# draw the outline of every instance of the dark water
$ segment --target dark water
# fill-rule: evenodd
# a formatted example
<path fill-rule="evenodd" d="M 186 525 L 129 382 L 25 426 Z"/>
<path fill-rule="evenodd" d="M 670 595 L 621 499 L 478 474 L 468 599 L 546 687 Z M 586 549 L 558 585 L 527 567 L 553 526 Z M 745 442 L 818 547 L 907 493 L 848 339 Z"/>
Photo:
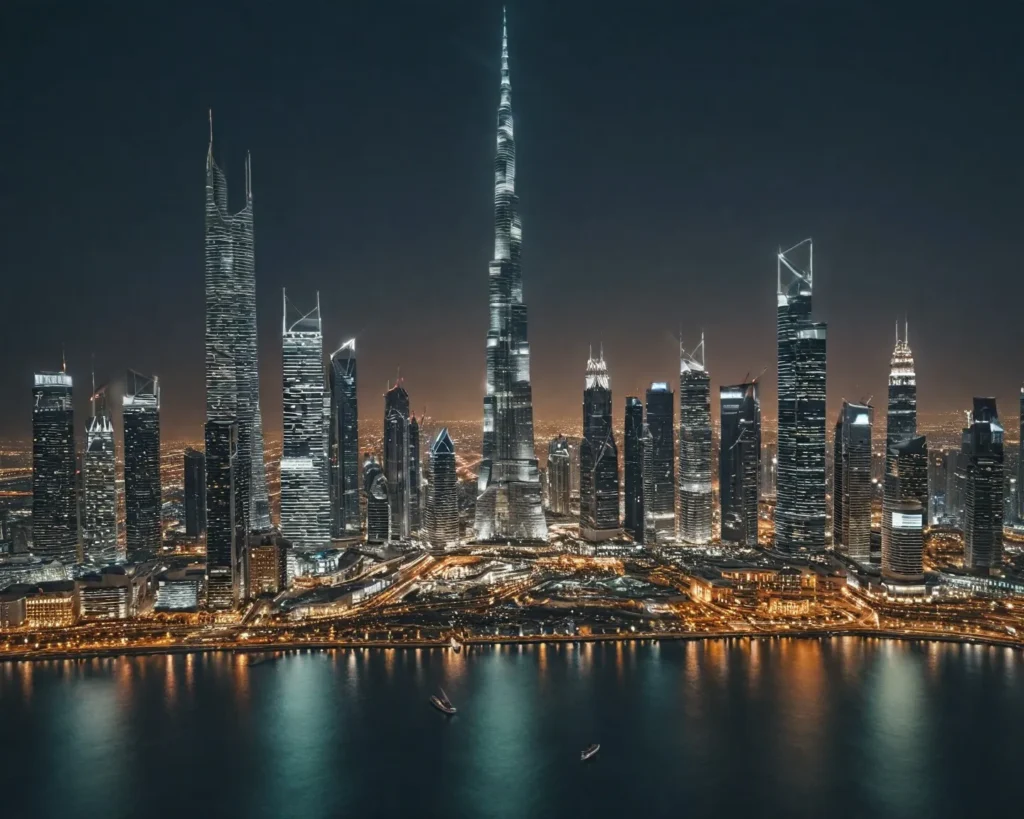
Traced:
<path fill-rule="evenodd" d="M 0 665 L 0 817 L 167 817 L 741 817 L 922 817 L 1019 816 L 1024 755 L 1024 656 L 1007 649 L 936 644 L 907 644 L 849 638 L 823 641 L 728 642 L 509 647 L 478 650 L 459 656 L 443 650 L 354 650 L 297 654 L 249 668 L 245 657 L 204 655 Z M 449 720 L 428 706 L 427 698 L 442 683 L 460 712 Z M 579 751 L 595 740 L 603 749 L 591 763 L 580 764 Z"/>

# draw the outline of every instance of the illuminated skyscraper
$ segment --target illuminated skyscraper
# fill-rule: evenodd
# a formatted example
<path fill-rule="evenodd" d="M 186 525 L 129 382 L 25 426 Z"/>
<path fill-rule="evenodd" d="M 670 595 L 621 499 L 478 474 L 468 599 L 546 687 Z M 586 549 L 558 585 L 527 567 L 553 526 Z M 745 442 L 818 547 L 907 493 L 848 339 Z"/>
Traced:
<path fill-rule="evenodd" d="M 721 508 L 722 541 L 733 544 L 752 547 L 758 544 L 758 516 L 761 434 L 761 416 L 757 382 L 720 387 L 721 432 L 719 466 L 719 489 Z"/>
<path fill-rule="evenodd" d="M 650 453 L 645 450 L 645 488 L 644 501 L 645 529 L 653 525 L 658 544 L 672 540 L 675 535 L 675 471 L 674 448 L 674 394 L 666 382 L 653 382 L 646 392 L 646 424 L 649 434 Z"/>
<path fill-rule="evenodd" d="M 237 467 L 237 425 L 231 420 L 213 420 L 205 424 L 205 450 L 207 517 L 206 552 L 207 607 L 217 610 L 228 610 L 238 604 L 244 593 L 240 561 L 243 553 L 244 539 L 241 522 L 241 500 L 236 493 L 235 478 Z"/>
<path fill-rule="evenodd" d="M 919 583 L 923 581 L 923 530 L 925 523 L 925 509 L 921 503 L 921 496 L 928 491 L 928 448 L 925 436 L 911 436 L 898 441 L 889 448 L 887 455 L 888 467 L 885 502 L 883 523 L 888 530 L 888 536 L 883 542 L 881 569 L 883 578 L 894 583 Z"/>
<path fill-rule="evenodd" d="M 366 536 L 367 543 L 374 544 L 386 543 L 390 537 L 391 524 L 390 503 L 390 494 L 386 478 L 380 464 L 372 456 L 366 454 L 363 467 L 363 487 L 366 498 L 366 513 L 367 517 Z"/>
<path fill-rule="evenodd" d="M 205 460 L 204 453 L 187 447 L 184 454 L 184 495 L 185 517 L 185 532 L 188 537 L 198 538 L 205 534 L 206 528 L 206 507 Z"/>
<path fill-rule="evenodd" d="M 264 466 L 263 436 L 259 397 L 255 286 L 252 173 L 249 155 L 245 162 L 245 207 L 236 213 L 229 213 L 226 177 L 213 159 L 213 134 L 211 113 L 210 136 L 206 165 L 205 248 L 206 327 L 205 333 L 207 421 L 236 422 L 238 439 L 236 489 L 242 500 L 245 525 L 251 530 L 262 531 L 270 528 L 270 515 Z"/>
<path fill-rule="evenodd" d="M 71 376 L 63 371 L 36 373 L 34 377 L 33 398 L 32 547 L 34 553 L 47 561 L 58 560 L 69 565 L 78 561 L 78 520 L 75 481 L 76 463 Z"/>
<path fill-rule="evenodd" d="M 117 532 L 117 502 L 114 430 L 107 403 L 106 387 L 101 387 L 97 392 L 95 385 L 91 399 L 91 416 L 86 425 L 86 448 L 83 455 L 82 468 L 83 501 L 82 534 L 83 554 L 87 560 L 102 565 L 111 564 L 125 557 L 119 550 Z"/>
<path fill-rule="evenodd" d="M 973 571 L 987 573 L 1002 566 L 1002 542 L 1004 474 L 1003 429 L 999 421 L 995 398 L 975 398 L 970 426 L 965 430 L 967 447 L 967 469 L 964 520 L 965 566 Z"/>
<path fill-rule="evenodd" d="M 643 454 L 642 450 L 644 405 L 640 398 L 631 396 L 626 398 L 624 430 L 624 483 L 625 505 L 624 528 L 636 541 L 643 542 L 644 524 L 643 489 Z"/>
<path fill-rule="evenodd" d="M 706 370 L 703 334 L 700 343 L 690 354 L 680 347 L 680 421 L 679 444 L 679 511 L 678 534 L 681 541 L 689 545 L 705 545 L 710 543 L 712 535 L 712 439 L 710 397 L 710 377 Z"/>
<path fill-rule="evenodd" d="M 419 452 L 419 425 L 411 413 L 409 396 L 400 380 L 385 393 L 384 432 L 384 459 L 383 466 L 389 490 L 391 517 L 391 540 L 408 540 L 419 529 L 419 485 L 420 475 Z"/>
<path fill-rule="evenodd" d="M 589 541 L 599 541 L 614 537 L 619 531 L 619 482 L 617 448 L 612 430 L 612 395 L 608 373 L 602 350 L 597 359 L 590 355 L 587 362 L 583 400 L 583 435 L 580 446 L 580 536 Z"/>
<path fill-rule="evenodd" d="M 908 343 L 908 325 L 905 324 L 904 338 L 900 339 L 897 321 L 895 347 L 892 355 L 888 389 L 888 401 L 886 435 L 885 466 L 883 481 L 882 549 L 883 555 L 889 550 L 888 541 L 892 531 L 892 515 L 895 504 L 907 500 L 905 490 L 900 490 L 892 476 L 896 454 L 894 448 L 900 442 L 915 437 L 917 430 L 917 397 L 915 368 L 912 353 Z M 917 498 L 924 510 L 928 510 L 928 497 L 926 488 L 923 495 Z"/>
<path fill-rule="evenodd" d="M 153 554 L 159 549 L 162 539 L 162 505 L 160 459 L 160 390 L 158 377 L 142 375 L 129 369 L 123 403 L 124 458 L 127 558 L 133 562 Z"/>
<path fill-rule="evenodd" d="M 332 536 L 338 538 L 356 536 L 360 531 L 359 491 L 361 470 L 359 461 L 358 428 L 357 377 L 355 339 L 349 339 L 331 356 L 330 373 L 330 390 L 331 394 L 329 454 L 330 462 L 330 483 L 332 518 Z"/>
<path fill-rule="evenodd" d="M 454 444 L 446 427 L 442 428 L 431 445 L 429 453 L 427 498 L 425 507 L 426 529 L 426 538 L 432 548 L 439 549 L 455 548 L 459 545 L 460 535 L 458 503 L 458 485 Z"/>
<path fill-rule="evenodd" d="M 409 527 L 411 536 L 415 535 L 421 531 L 422 519 L 421 476 L 420 427 L 415 415 L 410 414 L 409 429 L 409 456 L 408 465 L 409 479 Z"/>
<path fill-rule="evenodd" d="M 522 230 L 515 187 L 515 149 L 506 25 L 503 20 L 500 97 L 497 119 L 497 146 L 495 162 L 495 250 L 489 273 L 489 319 L 482 455 L 478 476 L 475 529 L 478 540 L 544 541 L 547 537 L 537 459 L 535 458 L 529 343 L 527 339 L 527 311 L 523 298 L 520 252 Z"/>
<path fill-rule="evenodd" d="M 570 488 L 571 454 L 568 440 L 564 435 L 560 435 L 549 442 L 547 466 L 548 508 L 554 515 L 565 516 L 570 515 Z"/>
<path fill-rule="evenodd" d="M 658 518 L 654 511 L 659 505 L 658 491 L 659 485 L 659 470 L 655 462 L 656 449 L 655 442 L 649 425 L 645 421 L 640 439 L 642 470 L 643 497 L 642 502 L 644 515 L 642 535 L 639 539 L 647 548 L 655 547 L 659 543 Z M 667 526 L 663 526 L 663 531 L 671 533 Z"/>
<path fill-rule="evenodd" d="M 833 545 L 858 564 L 870 564 L 872 480 L 872 433 L 873 407 L 844 401 L 836 431 L 834 475 Z"/>
<path fill-rule="evenodd" d="M 282 331 L 283 355 L 283 445 L 281 465 L 281 508 L 280 527 L 282 535 L 297 549 L 320 549 L 330 542 L 330 508 L 324 447 L 326 418 L 324 411 L 325 392 L 321 319 L 318 294 L 315 308 L 305 313 L 295 310 L 285 295 Z"/>
<path fill-rule="evenodd" d="M 777 255 L 778 413 L 778 463 L 776 484 L 775 547 L 786 553 L 823 551 L 825 544 L 826 498 L 825 475 L 826 324 L 813 322 L 811 316 L 813 281 L 813 246 L 810 238 Z"/>

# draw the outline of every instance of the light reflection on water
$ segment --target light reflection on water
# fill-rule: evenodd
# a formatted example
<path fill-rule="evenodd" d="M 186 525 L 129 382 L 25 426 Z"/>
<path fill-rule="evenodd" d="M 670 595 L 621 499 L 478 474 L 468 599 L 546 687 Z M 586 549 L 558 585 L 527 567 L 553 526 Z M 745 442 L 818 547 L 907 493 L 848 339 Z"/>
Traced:
<path fill-rule="evenodd" d="M 1024 759 L 1018 738 L 1024 725 L 1024 699 L 1018 691 L 1024 656 L 1003 648 L 836 638 L 826 640 L 570 643 L 405 650 L 344 649 L 261 656 L 205 654 L 0 665 L 0 729 L 18 741 L 0 744 L 0 791 L 13 810 L 4 817 L 90 815 L 160 819 L 193 814 L 249 817 L 375 815 L 503 817 L 632 815 L 641 804 L 646 815 L 732 815 L 958 816 L 1009 810 L 1012 788 L 979 788 L 976 782 L 1012 782 Z M 442 685 L 460 710 L 450 720 L 429 707 L 426 699 Z M 592 764 L 579 765 L 578 751 L 594 740 L 603 748 Z"/>

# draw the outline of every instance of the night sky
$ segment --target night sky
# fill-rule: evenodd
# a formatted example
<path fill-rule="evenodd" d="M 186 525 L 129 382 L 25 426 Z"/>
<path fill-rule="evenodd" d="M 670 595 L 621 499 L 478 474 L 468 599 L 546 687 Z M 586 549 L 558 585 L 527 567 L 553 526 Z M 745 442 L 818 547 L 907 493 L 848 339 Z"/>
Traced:
<path fill-rule="evenodd" d="M 815 239 L 815 313 L 829 324 L 829 414 L 842 398 L 883 400 L 896 317 L 908 312 L 922 412 L 965 408 L 974 394 L 996 394 L 1004 418 L 1015 417 L 1024 337 L 1019 307 L 1024 299 L 1024 24 L 1018 3 L 722 2 L 589 2 L 513 0 L 508 10 L 526 301 L 529 307 L 535 407 L 540 420 L 578 416 L 588 344 L 604 344 L 620 423 L 623 399 L 653 379 L 678 381 L 677 332 L 693 344 L 704 329 L 714 389 L 765 368 L 764 412 L 775 416 L 775 250 L 809 236 Z M 51 3 L 6 0 L 0 15 L 2 321 L 0 325 L 0 434 L 29 437 L 32 371 L 59 367 L 63 342 L 84 421 L 91 352 L 101 380 L 123 380 L 127 366 L 162 376 L 165 436 L 200 436 L 203 417 L 203 206 L 208 107 L 214 111 L 215 153 L 228 178 L 232 209 L 242 207 L 244 151 L 252 150 L 263 413 L 269 433 L 280 429 L 281 286 L 298 305 L 321 295 L 327 353 L 351 334 L 359 338 L 361 415 L 378 417 L 386 384 L 400 366 L 415 407 L 439 418 L 481 418 L 487 314 L 487 265 L 493 250 L 493 159 L 499 80 L 500 2 L 181 3 Z"/>

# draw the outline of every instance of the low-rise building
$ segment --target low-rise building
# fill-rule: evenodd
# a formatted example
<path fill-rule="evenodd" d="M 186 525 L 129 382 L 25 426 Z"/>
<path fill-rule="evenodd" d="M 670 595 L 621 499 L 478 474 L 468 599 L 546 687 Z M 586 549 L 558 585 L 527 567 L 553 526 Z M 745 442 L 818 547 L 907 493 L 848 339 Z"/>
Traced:
<path fill-rule="evenodd" d="M 25 599 L 25 624 L 33 628 L 60 628 L 74 625 L 78 618 L 78 604 L 76 592 L 76 585 L 74 581 L 55 581 L 33 585 L 27 592 Z"/>
<path fill-rule="evenodd" d="M 12 629 L 23 625 L 26 618 L 26 586 L 12 586 L 0 593 L 0 629 Z"/>

